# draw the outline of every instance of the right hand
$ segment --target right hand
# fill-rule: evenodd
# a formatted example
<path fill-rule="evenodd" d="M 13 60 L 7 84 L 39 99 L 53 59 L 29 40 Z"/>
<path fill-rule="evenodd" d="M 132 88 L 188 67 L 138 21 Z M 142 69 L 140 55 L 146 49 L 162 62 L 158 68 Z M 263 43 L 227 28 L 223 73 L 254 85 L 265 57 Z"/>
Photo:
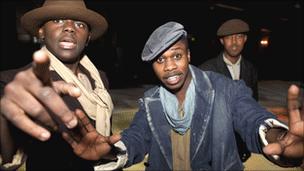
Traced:
<path fill-rule="evenodd" d="M 79 124 L 73 129 L 68 132 L 63 132 L 63 137 L 71 146 L 72 147 L 75 154 L 80 157 L 87 160 L 112 159 L 116 157 L 115 154 L 111 153 L 113 145 L 121 139 L 121 135 L 113 135 L 109 137 L 102 136 L 102 135 L 98 133 L 94 127 L 90 122 L 87 116 L 80 110 L 76 110 L 76 112 L 75 113 L 79 120 L 78 119 Z"/>
<path fill-rule="evenodd" d="M 77 124 L 77 119 L 73 111 L 69 110 L 69 109 L 60 96 L 60 94 L 67 94 L 73 97 L 79 97 L 81 93 L 79 89 L 74 86 L 63 81 L 51 82 L 49 67 L 49 59 L 46 53 L 42 51 L 38 51 L 33 54 L 33 64 L 31 68 L 17 73 L 14 79 L 4 87 L 4 93 L 0 100 L 1 110 L 1 114 L 14 125 L 26 133 L 42 141 L 49 139 L 51 135 L 48 128 L 51 128 L 55 130 L 58 128 L 57 124 L 54 120 L 55 117 L 64 123 L 69 128 L 74 128 Z"/>

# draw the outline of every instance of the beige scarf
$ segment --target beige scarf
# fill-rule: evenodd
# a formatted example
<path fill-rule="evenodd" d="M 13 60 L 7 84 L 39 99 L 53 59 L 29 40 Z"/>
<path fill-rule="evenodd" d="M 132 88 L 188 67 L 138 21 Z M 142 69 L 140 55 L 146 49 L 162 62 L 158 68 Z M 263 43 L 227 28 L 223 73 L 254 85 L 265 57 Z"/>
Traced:
<path fill-rule="evenodd" d="M 78 100 L 82 106 L 86 113 L 91 119 L 95 120 L 95 127 L 97 131 L 101 134 L 105 136 L 109 136 L 111 131 L 110 120 L 113 108 L 113 103 L 111 98 L 108 92 L 105 88 L 101 79 L 98 71 L 94 65 L 85 54 L 81 60 L 80 59 L 80 64 L 89 71 L 90 75 L 89 75 L 94 81 L 95 85 L 95 89 L 93 90 L 89 80 L 87 76 L 83 74 L 78 74 L 78 77 L 74 76 L 76 75 L 60 61 L 50 52 L 45 48 L 47 47 L 42 47 L 42 51 L 43 50 L 47 52 L 50 60 L 50 69 L 56 71 L 60 75 L 62 79 L 69 83 L 71 83 L 80 88 L 82 93 Z"/>

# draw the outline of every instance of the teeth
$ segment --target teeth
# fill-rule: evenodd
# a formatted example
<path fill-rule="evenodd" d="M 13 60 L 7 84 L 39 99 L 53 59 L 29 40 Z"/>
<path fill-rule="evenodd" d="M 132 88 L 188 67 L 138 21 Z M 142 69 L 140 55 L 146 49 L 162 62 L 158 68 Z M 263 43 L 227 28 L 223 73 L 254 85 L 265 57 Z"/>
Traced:
<path fill-rule="evenodd" d="M 171 82 L 172 81 L 176 81 L 178 78 L 178 76 L 172 76 L 167 79 L 167 80 Z"/>
<path fill-rule="evenodd" d="M 60 42 L 60 45 L 64 48 L 72 48 L 76 45 L 74 43 L 70 42 Z"/>

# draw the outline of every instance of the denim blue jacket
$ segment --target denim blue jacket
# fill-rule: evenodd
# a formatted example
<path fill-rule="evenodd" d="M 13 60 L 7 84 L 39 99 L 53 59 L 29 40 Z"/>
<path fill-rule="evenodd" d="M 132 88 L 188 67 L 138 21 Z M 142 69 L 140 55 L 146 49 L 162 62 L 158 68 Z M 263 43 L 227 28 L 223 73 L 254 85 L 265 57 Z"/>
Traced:
<path fill-rule="evenodd" d="M 193 66 L 191 66 L 195 75 L 196 83 L 195 87 L 196 91 L 196 105 L 191 124 L 190 147 L 190 157 L 192 170 L 205 170 L 207 165 L 213 170 L 243 170 L 243 166 L 238 156 L 237 146 L 235 140 L 234 131 L 238 132 L 244 140 L 251 152 L 260 153 L 261 151 L 260 140 L 258 132 L 259 127 L 267 118 L 276 118 L 273 114 L 269 113 L 254 100 L 251 95 L 251 90 L 247 87 L 243 81 L 234 81 L 224 76 L 211 71 L 203 71 Z M 146 165 L 146 170 L 172 170 L 172 151 L 170 135 L 171 128 L 165 117 L 159 95 L 159 87 L 157 86 L 145 92 L 144 97 L 139 100 L 139 109 L 134 118 L 129 128 L 122 133 L 122 140 L 127 148 L 128 158 L 127 167 L 143 160 L 146 154 L 148 154 L 148 162 Z M 207 155 L 212 159 L 209 163 L 203 162 Z"/>

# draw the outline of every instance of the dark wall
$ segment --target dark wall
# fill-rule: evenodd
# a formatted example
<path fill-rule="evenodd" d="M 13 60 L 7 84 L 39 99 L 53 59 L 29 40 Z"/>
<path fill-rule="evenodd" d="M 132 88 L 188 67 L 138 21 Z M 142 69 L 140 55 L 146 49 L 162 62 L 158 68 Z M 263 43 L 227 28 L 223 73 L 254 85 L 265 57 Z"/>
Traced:
<path fill-rule="evenodd" d="M 208 59 L 216 56 L 221 50 L 221 46 L 216 36 L 216 30 L 223 21 L 230 18 L 241 18 L 247 21 L 250 25 L 251 30 L 248 36 L 248 41 L 244 50 L 243 55 L 255 64 L 259 71 L 259 80 L 270 80 L 274 79 L 285 80 L 303 81 L 303 0 L 280 1 L 229 1 L 231 6 L 237 6 L 245 10 L 242 11 L 220 7 L 216 4 L 227 2 L 225 1 L 169 1 L 171 0 L 158 1 L 102 0 L 90 0 L 86 2 L 88 7 L 104 15 L 107 19 L 109 23 L 109 28 L 107 33 L 100 39 L 94 42 L 91 42 L 86 52 L 94 62 L 98 68 L 104 69 L 109 77 L 112 88 L 117 88 L 142 84 L 146 84 L 155 83 L 156 79 L 154 77 L 151 66 L 142 62 L 140 56 L 145 42 L 150 34 L 155 28 L 164 23 L 171 20 L 177 21 L 183 24 L 191 37 L 190 44 L 193 65 L 198 65 Z M 31 61 L 31 55 L 34 49 L 39 47 L 31 42 L 21 42 L 17 40 L 16 29 L 16 10 L 24 8 L 29 9 L 30 6 L 38 6 L 44 1 L 40 0 L 26 1 L 28 2 L 13 1 L 1 2 L 1 21 L 2 25 L 1 30 L 1 70 L 22 66 Z M 270 45 L 266 48 L 260 48 L 259 42 L 263 33 L 261 31 L 262 27 L 270 30 L 269 34 Z M 299 3 L 300 9 L 295 5 Z"/>

